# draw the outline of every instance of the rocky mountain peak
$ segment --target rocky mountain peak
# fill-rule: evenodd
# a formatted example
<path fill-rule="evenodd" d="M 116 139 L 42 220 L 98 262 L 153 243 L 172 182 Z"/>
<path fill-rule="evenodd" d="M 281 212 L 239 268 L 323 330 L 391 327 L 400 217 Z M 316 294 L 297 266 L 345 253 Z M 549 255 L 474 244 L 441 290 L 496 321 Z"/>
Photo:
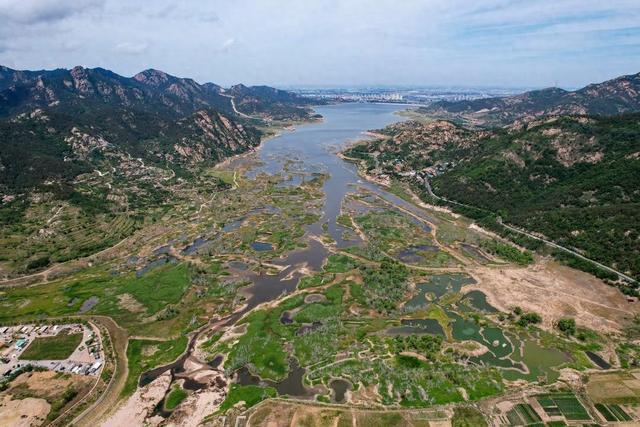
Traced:
<path fill-rule="evenodd" d="M 148 69 L 136 74 L 133 78 L 137 81 L 149 85 L 157 87 L 166 84 L 171 78 L 171 76 L 164 72 L 159 70 L 153 69 Z"/>
<path fill-rule="evenodd" d="M 76 66 L 69 72 L 73 79 L 73 83 L 75 88 L 82 93 L 90 93 L 94 91 L 93 85 L 89 80 L 88 70 L 81 66 Z"/>

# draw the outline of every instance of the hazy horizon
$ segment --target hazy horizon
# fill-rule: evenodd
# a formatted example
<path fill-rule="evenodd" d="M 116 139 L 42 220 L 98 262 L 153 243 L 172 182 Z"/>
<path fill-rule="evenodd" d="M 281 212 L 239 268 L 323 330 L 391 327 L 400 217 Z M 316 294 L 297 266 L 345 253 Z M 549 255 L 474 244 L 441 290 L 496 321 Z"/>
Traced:
<path fill-rule="evenodd" d="M 118 0 L 81 0 L 61 4 L 53 0 L 0 0 L 0 64 L 17 69 L 70 68 L 76 65 L 106 68 L 128 77 L 147 68 L 155 68 L 177 76 L 229 86 L 236 83 L 269 85 L 281 87 L 411 87 L 536 88 L 557 86 L 570 89 L 640 71 L 640 2 L 627 0 L 597 1 L 548 1 L 492 0 L 484 2 L 434 0 L 397 2 L 382 0 L 374 3 L 360 1 L 314 0 L 305 2 L 241 0 L 232 4 L 216 1 L 201 4 L 192 0 L 176 4 L 164 0 L 141 6 Z"/>

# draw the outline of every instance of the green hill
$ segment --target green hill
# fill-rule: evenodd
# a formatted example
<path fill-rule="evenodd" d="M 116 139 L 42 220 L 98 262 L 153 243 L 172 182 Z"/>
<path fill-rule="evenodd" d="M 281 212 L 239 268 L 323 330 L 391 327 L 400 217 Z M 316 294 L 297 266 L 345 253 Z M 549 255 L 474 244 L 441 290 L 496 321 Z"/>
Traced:
<path fill-rule="evenodd" d="M 502 217 L 504 221 L 541 234 L 564 246 L 574 248 L 586 256 L 636 277 L 640 276 L 640 113 L 608 117 L 566 116 L 545 118 L 522 125 L 517 125 L 504 129 L 476 131 L 462 128 L 449 122 L 418 123 L 408 122 L 390 126 L 382 131 L 386 137 L 351 149 L 348 155 L 366 160 L 368 169 L 373 173 L 394 175 L 411 181 L 420 188 L 424 188 L 424 180 L 428 180 L 437 195 L 486 210 Z"/>

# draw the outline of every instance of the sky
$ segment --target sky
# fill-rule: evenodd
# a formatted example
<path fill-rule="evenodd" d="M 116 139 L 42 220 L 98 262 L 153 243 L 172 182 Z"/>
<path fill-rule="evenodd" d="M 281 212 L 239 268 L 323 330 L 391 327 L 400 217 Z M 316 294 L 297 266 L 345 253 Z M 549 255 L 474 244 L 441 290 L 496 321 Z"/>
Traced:
<path fill-rule="evenodd" d="M 0 64 L 17 69 L 71 68 L 76 65 L 106 68 L 127 76 L 151 67 L 182 77 L 190 77 L 200 82 L 213 82 L 226 86 L 237 83 L 283 86 L 353 86 L 378 85 L 540 87 L 556 86 L 572 88 L 622 75 L 640 72 L 640 0 L 285 0 L 135 1 L 115 0 L 0 0 Z"/>

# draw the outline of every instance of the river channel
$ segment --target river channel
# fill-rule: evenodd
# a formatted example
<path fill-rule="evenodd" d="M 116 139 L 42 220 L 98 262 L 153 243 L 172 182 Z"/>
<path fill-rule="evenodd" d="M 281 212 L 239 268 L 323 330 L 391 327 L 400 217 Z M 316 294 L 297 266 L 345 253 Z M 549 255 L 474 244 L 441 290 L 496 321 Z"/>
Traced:
<path fill-rule="evenodd" d="M 321 218 L 306 228 L 307 247 L 288 254 L 272 262 L 286 267 L 276 275 L 256 272 L 248 277 L 253 284 L 245 289 L 249 296 L 247 303 L 242 310 L 216 323 L 216 327 L 225 327 L 233 324 L 245 313 L 262 303 L 274 300 L 284 294 L 295 290 L 301 275 L 296 267 L 302 264 L 315 271 L 319 270 L 329 254 L 327 249 L 313 237 L 318 237 L 326 232 L 335 240 L 337 247 L 349 246 L 355 242 L 343 240 L 344 228 L 336 222 L 343 200 L 347 193 L 363 188 L 381 197 L 390 203 L 429 221 L 434 220 L 426 211 L 386 191 L 375 184 L 362 180 L 355 165 L 341 159 L 337 154 L 349 144 L 367 137 L 365 131 L 382 128 L 392 123 L 404 120 L 397 112 L 406 109 L 408 105 L 347 103 L 336 105 L 316 107 L 316 111 L 324 117 L 322 122 L 299 125 L 294 131 L 286 131 L 264 143 L 256 153 L 260 164 L 247 173 L 247 177 L 255 178 L 261 174 L 285 174 L 289 178 L 282 185 L 296 185 L 312 173 L 324 173 L 328 176 L 323 185 L 325 199 Z M 146 384 L 168 370 L 181 371 L 184 362 L 192 352 L 197 334 L 194 334 L 184 356 L 172 364 L 157 368 L 142 375 L 140 383 Z M 241 157 L 231 162 L 231 167 L 236 167 L 246 159 Z"/>

